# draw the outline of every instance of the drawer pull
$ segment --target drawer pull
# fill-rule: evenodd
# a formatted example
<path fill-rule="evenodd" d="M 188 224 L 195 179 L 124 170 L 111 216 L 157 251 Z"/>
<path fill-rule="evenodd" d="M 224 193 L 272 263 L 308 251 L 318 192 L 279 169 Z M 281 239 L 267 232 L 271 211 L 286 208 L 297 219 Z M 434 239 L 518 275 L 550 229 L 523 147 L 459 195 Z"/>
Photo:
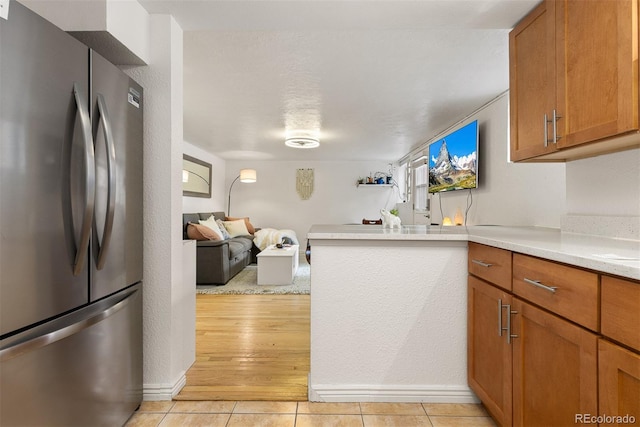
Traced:
<path fill-rule="evenodd" d="M 487 267 L 487 268 L 492 266 L 492 264 L 486 263 L 482 261 L 474 259 L 472 259 L 472 262 L 483 267 Z"/>
<path fill-rule="evenodd" d="M 526 278 L 522 279 L 527 283 L 554 293 L 556 292 L 557 287 L 549 286 L 543 284 L 538 280 L 533 280 Z"/>

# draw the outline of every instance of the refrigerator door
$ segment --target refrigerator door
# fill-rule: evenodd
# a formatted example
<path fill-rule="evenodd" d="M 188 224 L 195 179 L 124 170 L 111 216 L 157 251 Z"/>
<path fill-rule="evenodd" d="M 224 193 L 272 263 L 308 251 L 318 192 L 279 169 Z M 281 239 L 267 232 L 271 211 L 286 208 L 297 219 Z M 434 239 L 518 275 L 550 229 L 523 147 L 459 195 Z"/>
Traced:
<path fill-rule="evenodd" d="M 92 302 L 142 280 L 142 88 L 121 71 L 98 54 L 92 51 L 90 63 L 91 73 L 91 110 L 96 162 L 96 190 L 94 224 L 92 243 L 92 274 L 90 297 Z"/>
<path fill-rule="evenodd" d="M 123 426 L 142 400 L 142 285 L 136 285 L 108 298 L 50 322 L 4 340 L 0 341 L 0 423 L 3 426 Z"/>
<path fill-rule="evenodd" d="M 0 19 L 0 305 L 0 337 L 88 303 L 88 243 L 90 232 L 94 185 L 90 178 L 94 168 L 88 112 L 87 47 L 16 2 L 12 2 L 7 20 Z"/>

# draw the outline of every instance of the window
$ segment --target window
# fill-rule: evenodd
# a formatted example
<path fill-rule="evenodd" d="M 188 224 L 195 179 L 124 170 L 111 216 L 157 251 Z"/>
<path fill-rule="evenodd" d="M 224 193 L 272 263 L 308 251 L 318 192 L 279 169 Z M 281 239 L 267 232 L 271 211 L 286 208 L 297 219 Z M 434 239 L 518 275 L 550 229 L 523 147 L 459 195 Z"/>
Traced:
<path fill-rule="evenodd" d="M 422 162 L 421 163 L 414 165 L 413 171 L 414 179 L 414 211 L 422 212 L 427 210 L 428 188 L 429 179 L 428 168 L 428 163 Z"/>
<path fill-rule="evenodd" d="M 404 201 L 412 204 L 412 211 L 422 213 L 427 211 L 428 201 L 428 186 L 429 182 L 428 159 L 428 153 L 420 151 L 400 160 L 399 165 L 399 176 L 404 178 L 404 183 L 399 183 L 399 188 L 405 192 Z"/>
<path fill-rule="evenodd" d="M 406 163 L 402 163 L 398 166 L 397 175 L 397 184 L 400 198 L 403 203 L 409 200 L 408 181 L 409 183 L 408 174 L 409 165 L 407 161 Z"/>

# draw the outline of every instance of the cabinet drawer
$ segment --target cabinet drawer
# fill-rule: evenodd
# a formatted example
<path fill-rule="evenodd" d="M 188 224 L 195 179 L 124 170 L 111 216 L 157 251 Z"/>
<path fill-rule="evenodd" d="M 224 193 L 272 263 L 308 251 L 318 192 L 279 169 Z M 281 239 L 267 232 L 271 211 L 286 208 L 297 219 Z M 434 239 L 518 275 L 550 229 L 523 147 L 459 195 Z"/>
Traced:
<path fill-rule="evenodd" d="M 594 331 L 598 331 L 598 311 L 599 307 L 598 292 L 598 275 L 576 268 L 520 254 L 513 254 L 513 289 L 514 293 L 530 301 L 559 315 L 584 326 Z"/>
<path fill-rule="evenodd" d="M 496 248 L 480 244 L 469 242 L 468 270 L 470 274 L 479 277 L 500 287 L 507 290 L 512 290 L 511 278 L 512 262 L 511 252 L 506 250 Z"/>
<path fill-rule="evenodd" d="M 603 276 L 601 287 L 601 330 L 602 334 L 631 347 L 640 351 L 640 283 L 630 281 L 606 276 Z"/>

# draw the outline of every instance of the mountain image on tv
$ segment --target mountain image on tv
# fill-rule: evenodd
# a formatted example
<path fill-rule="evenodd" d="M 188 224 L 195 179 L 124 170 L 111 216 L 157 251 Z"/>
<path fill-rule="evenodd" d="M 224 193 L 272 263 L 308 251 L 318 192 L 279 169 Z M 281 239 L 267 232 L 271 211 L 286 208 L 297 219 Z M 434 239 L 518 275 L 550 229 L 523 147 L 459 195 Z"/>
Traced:
<path fill-rule="evenodd" d="M 477 156 L 475 139 L 472 143 L 460 146 L 459 142 L 457 147 L 458 154 L 451 154 L 448 147 L 446 139 L 442 139 L 429 147 L 430 160 L 429 165 L 429 192 L 433 193 L 463 189 L 477 188 Z M 438 153 L 436 158 L 435 154 L 436 149 Z"/>

